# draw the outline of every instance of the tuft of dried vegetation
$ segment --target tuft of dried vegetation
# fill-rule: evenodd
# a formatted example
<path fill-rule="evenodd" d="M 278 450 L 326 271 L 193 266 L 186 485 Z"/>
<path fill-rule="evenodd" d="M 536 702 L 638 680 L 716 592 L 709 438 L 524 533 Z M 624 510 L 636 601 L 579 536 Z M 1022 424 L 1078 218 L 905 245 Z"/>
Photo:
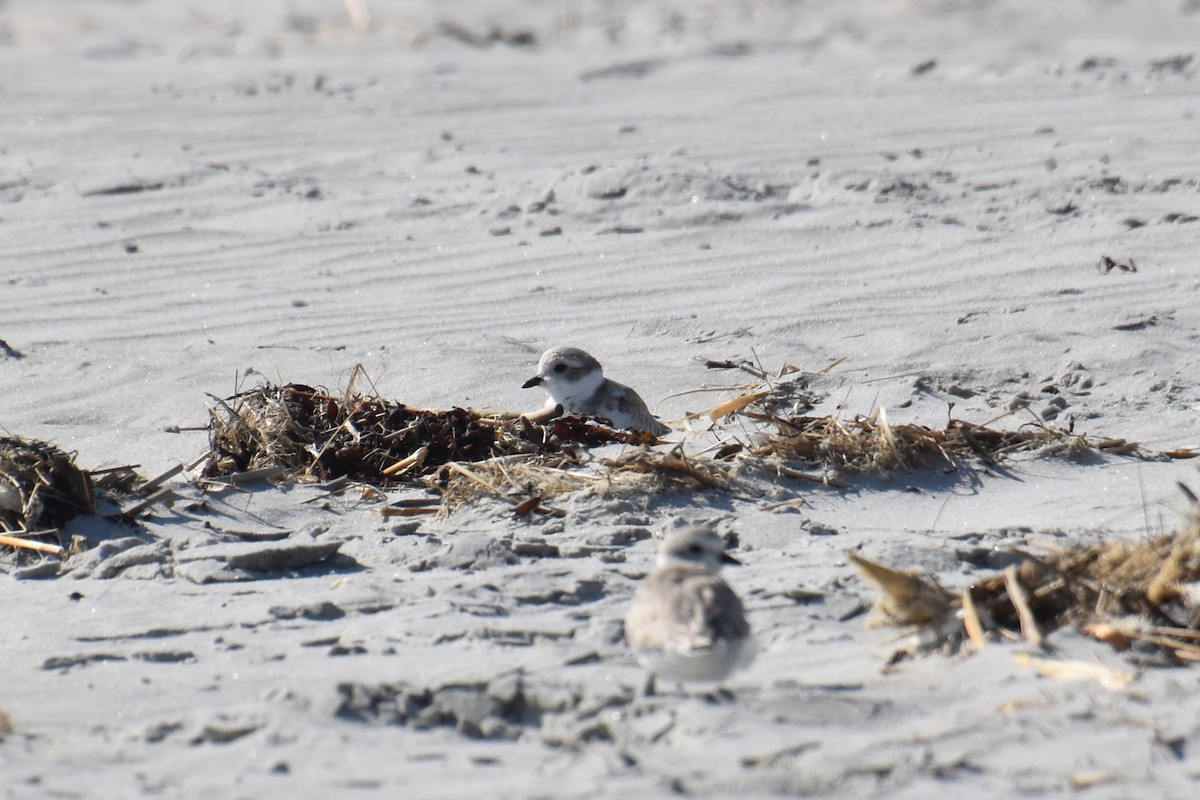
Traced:
<path fill-rule="evenodd" d="M 523 515 L 535 510 L 560 516 L 563 512 L 542 505 L 541 500 L 570 492 L 585 491 L 599 495 L 620 494 L 648 494 L 672 489 L 691 491 L 728 487 L 730 480 L 728 471 L 705 459 L 694 459 L 677 446 L 664 453 L 644 448 L 631 449 L 614 458 L 599 461 L 599 469 L 580 469 L 578 458 L 561 455 L 556 457 L 492 459 L 479 465 L 448 464 L 439 471 L 434 481 L 444 492 L 442 510 L 451 511 L 474 499 L 481 491 L 512 503 L 517 514 Z"/>
<path fill-rule="evenodd" d="M 53 445 L 45 442 L 17 437 L 0 437 L 0 532 L 0 546 L 58 555 L 63 552 L 58 529 L 76 515 L 94 513 L 92 480 L 88 474 L 76 466 L 71 456 Z M 48 537 L 55 543 L 45 542 Z"/>
<path fill-rule="evenodd" d="M 748 418 L 766 424 L 770 430 L 763 445 L 751 449 L 756 455 L 777 457 L 822 467 L 835 475 L 874 474 L 921 467 L 957 471 L 967 458 L 974 457 L 989 465 L 1008 454 L 1037 451 L 1069 457 L 1080 457 L 1087 454 L 1133 455 L 1139 452 L 1138 444 L 1121 439 L 1100 438 L 1094 439 L 1040 423 L 1010 432 L 951 418 L 943 430 L 919 425 L 890 423 L 883 408 L 872 414 L 845 421 L 832 417 L 785 417 L 746 410 L 742 412 Z"/>
<path fill-rule="evenodd" d="M 0 437 L 0 553 L 13 554 L 17 565 L 27 556 L 52 555 L 64 560 L 97 544 L 78 534 L 68 540 L 61 527 L 77 516 L 98 514 L 98 504 L 107 501 L 119 508 L 107 518 L 117 522 L 132 523 L 140 513 L 156 503 L 170 501 L 170 491 L 160 485 L 184 469 L 180 465 L 147 482 L 131 465 L 86 471 L 79 468 L 71 455 L 49 443 L 18 437 Z M 121 509 L 121 501 L 140 497 L 138 504 Z"/>
<path fill-rule="evenodd" d="M 92 483 L 87 473 L 79 469 L 70 455 L 50 443 L 18 437 L 0 437 L 0 526 L 6 531 L 24 531 L 61 525 L 81 513 L 93 513 Z"/>
<path fill-rule="evenodd" d="M 1108 542 L 1036 556 L 1025 552 L 1023 562 L 982 580 L 957 595 L 942 587 L 934 578 L 882 565 L 850 552 L 847 556 L 865 580 L 879 591 L 870 623 L 913 629 L 919 634 L 898 656 L 931 649 L 956 650 L 966 639 L 981 649 L 990 638 L 1003 637 L 1042 646 L 1046 634 L 1066 624 L 1076 624 L 1084 632 L 1119 649 L 1137 648 L 1144 656 L 1149 650 L 1162 659 L 1177 662 L 1200 662 L 1200 506 L 1195 505 L 1187 525 L 1178 531 L 1137 542 Z"/>
<path fill-rule="evenodd" d="M 702 363 L 710 369 L 739 370 L 754 376 L 752 382 L 716 390 L 735 393 L 706 413 L 690 415 L 693 420 L 707 417 L 727 435 L 721 453 L 744 453 L 783 474 L 839 485 L 842 478 L 924 468 L 953 472 L 974 462 L 994 466 L 1007 455 L 1034 452 L 1079 460 L 1108 454 L 1146 458 L 1190 458 L 1200 455 L 1195 448 L 1186 447 L 1155 454 L 1145 453 L 1137 443 L 1118 438 L 1092 437 L 1074 432 L 1073 425 L 1062 429 L 1036 418 L 1014 430 L 1003 430 L 950 417 L 944 429 L 891 421 L 882 406 L 869 415 L 847 419 L 809 414 L 820 398 L 810 386 L 811 379 L 839 365 L 839 359 L 816 373 L 805 373 L 789 363 L 772 376 L 757 363 L 707 360 Z M 795 462 L 821 470 L 824 474 L 797 473 L 786 463 Z"/>
<path fill-rule="evenodd" d="M 691 415 L 694 420 L 705 416 L 726 431 L 738 431 L 725 442 L 722 453 L 744 453 L 781 473 L 838 485 L 846 477 L 925 468 L 954 472 L 975 460 L 992 467 L 1006 455 L 1035 451 L 1073 459 L 1104 454 L 1146 457 L 1137 443 L 1118 438 L 1090 437 L 1056 427 L 1037 419 L 1014 430 L 1004 430 L 951 418 L 943 429 L 891 422 L 883 408 L 851 420 L 807 414 L 820 399 L 810 387 L 810 379 L 841 364 L 838 360 L 816 373 L 805 373 L 789 363 L 772 376 L 759 363 L 704 360 L 708 369 L 739 370 L 754 376 L 751 382 L 724 390 L 736 393 L 704 414 Z M 1187 458 L 1199 455 L 1189 447 L 1160 454 L 1172 458 Z M 785 464 L 792 461 L 821 470 L 823 474 L 799 473 Z"/>

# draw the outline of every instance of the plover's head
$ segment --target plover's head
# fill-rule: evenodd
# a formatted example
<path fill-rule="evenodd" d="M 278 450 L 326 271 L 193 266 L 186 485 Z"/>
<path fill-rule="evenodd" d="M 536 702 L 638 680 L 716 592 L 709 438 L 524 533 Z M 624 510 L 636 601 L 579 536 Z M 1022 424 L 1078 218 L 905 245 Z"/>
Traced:
<path fill-rule="evenodd" d="M 572 413 L 574 404 L 587 402 L 604 383 L 602 368 L 598 361 L 585 351 L 571 347 L 556 347 L 545 352 L 540 359 L 536 375 L 523 384 L 523 389 L 541 385 L 555 404 L 561 404 L 568 413 Z"/>
<path fill-rule="evenodd" d="M 715 530 L 705 525 L 691 525 L 673 532 L 666 537 L 660 546 L 657 556 L 658 567 L 681 563 L 692 563 L 704 566 L 714 571 L 719 570 L 723 564 L 741 564 L 738 560 L 725 551 L 725 541 Z"/>

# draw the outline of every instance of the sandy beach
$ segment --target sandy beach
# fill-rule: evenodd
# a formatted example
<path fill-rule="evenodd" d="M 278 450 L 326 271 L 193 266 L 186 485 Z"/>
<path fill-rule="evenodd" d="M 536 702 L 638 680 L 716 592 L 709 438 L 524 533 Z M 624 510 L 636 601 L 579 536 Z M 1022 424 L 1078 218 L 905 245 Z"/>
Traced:
<path fill-rule="evenodd" d="M 888 663 L 903 634 L 864 625 L 875 594 L 848 562 L 846 552 L 928 575 L 958 593 L 1022 552 L 1146 538 L 1180 528 L 1190 508 L 1178 482 L 1200 492 L 1196 461 L 1160 455 L 1200 444 L 1200 334 L 1199 7 L 1194 1 L 798 2 L 571 1 L 159 3 L 106 0 L 0 1 L 0 434 L 51 441 L 91 471 L 130 464 L 148 478 L 205 454 L 210 407 L 248 386 L 297 382 L 339 393 L 349 384 L 416 407 L 537 410 L 545 394 L 521 387 L 549 346 L 581 346 L 642 395 L 688 453 L 703 454 L 756 431 L 695 416 L 746 389 L 748 373 L 704 366 L 725 359 L 802 376 L 812 414 L 944 427 L 950 418 L 1011 430 L 1040 425 L 1138 444 L 1136 454 L 1019 454 L 953 471 L 920 467 L 828 485 L 744 469 L 725 490 L 575 491 L 552 498 L 563 516 L 514 515 L 511 505 L 484 495 L 446 514 L 385 518 L 377 508 L 425 494 L 401 485 L 380 496 L 289 482 L 215 491 L 186 469 L 134 526 L 82 515 L 64 529 L 94 545 L 57 568 L 9 558 L 0 569 L 8 680 L 0 695 L 0 783 L 5 797 L 765 797 L 1194 798 L 1200 785 L 1200 669 L 1153 665 L 1064 626 L 1035 654 L 1020 640 Z M 684 520 L 720 518 L 745 566 L 727 571 L 759 641 L 758 657 L 716 697 L 701 690 L 638 696 L 645 674 L 623 642 L 621 620 L 664 532 Z M 1037 670 L 1036 658 L 1101 665 L 1121 681 L 1055 679 Z M 634 448 L 614 443 L 588 453 L 591 469 Z"/>

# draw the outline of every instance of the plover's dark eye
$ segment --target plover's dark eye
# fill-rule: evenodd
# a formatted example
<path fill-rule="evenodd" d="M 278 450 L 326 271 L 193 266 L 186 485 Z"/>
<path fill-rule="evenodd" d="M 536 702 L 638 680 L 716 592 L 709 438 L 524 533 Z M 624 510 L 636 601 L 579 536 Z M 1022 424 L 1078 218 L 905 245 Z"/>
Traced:
<path fill-rule="evenodd" d="M 563 373 L 567 368 L 565 364 L 560 362 L 553 367 L 553 371 L 557 373 Z"/>

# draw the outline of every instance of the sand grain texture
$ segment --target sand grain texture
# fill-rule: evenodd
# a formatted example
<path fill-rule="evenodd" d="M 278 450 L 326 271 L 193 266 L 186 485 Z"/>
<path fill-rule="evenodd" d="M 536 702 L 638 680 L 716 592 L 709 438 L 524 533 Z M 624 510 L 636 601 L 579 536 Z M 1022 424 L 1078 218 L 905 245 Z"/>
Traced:
<path fill-rule="evenodd" d="M 359 363 L 382 396 L 423 407 L 538 408 L 543 397 L 519 388 L 547 346 L 580 345 L 670 421 L 734 395 L 675 393 L 747 382 L 746 375 L 705 370 L 695 359 L 760 359 L 767 368 L 839 366 L 813 380 L 818 414 L 865 415 L 883 404 L 892 421 L 944 427 L 949 402 L 957 419 L 1015 427 L 1037 418 L 1158 451 L 1195 443 L 1200 393 L 1200 175 L 1196 170 L 1200 17 L 1192 3 L 663 2 L 368 2 L 371 26 L 355 31 L 340 1 L 175 3 L 8 0 L 0 8 L 0 425 L 7 434 L 50 440 L 92 469 L 133 463 L 152 476 L 205 450 L 204 426 L 210 399 L 260 381 L 342 388 Z M 1000 642 L 969 658 L 929 657 L 882 669 L 895 644 L 862 625 L 872 594 L 843 559 L 846 550 L 935 576 L 955 592 L 1001 563 L 1003 549 L 1140 537 L 1175 527 L 1185 506 L 1174 482 L 1200 484 L 1189 462 L 1106 457 L 1087 462 L 1033 456 L 951 475 L 924 469 L 856 481 L 849 491 L 757 479 L 747 491 L 563 497 L 564 519 L 514 518 L 508 505 L 480 500 L 447 517 L 379 518 L 370 502 L 304 485 L 207 494 L 177 477 L 172 507 L 156 507 L 139 530 L 81 517 L 66 532 L 131 543 L 58 579 L 0 576 L 8 683 L 0 695 L 0 773 L 6 797 L 420 796 L 427 797 L 833 796 L 1057 796 L 1193 798 L 1200 775 L 1200 672 L 1148 668 L 1070 629 L 1050 635 L 1054 658 L 1101 662 L 1137 675 L 1125 690 L 1040 677 Z M 761 642 L 757 661 L 731 683 L 735 701 L 714 703 L 700 694 L 635 701 L 643 675 L 621 642 L 620 621 L 663 527 L 675 516 L 730 515 L 746 567 L 731 576 Z M 1103 255 L 1138 269 L 1097 269 Z M 693 422 L 695 447 L 716 438 Z"/>

